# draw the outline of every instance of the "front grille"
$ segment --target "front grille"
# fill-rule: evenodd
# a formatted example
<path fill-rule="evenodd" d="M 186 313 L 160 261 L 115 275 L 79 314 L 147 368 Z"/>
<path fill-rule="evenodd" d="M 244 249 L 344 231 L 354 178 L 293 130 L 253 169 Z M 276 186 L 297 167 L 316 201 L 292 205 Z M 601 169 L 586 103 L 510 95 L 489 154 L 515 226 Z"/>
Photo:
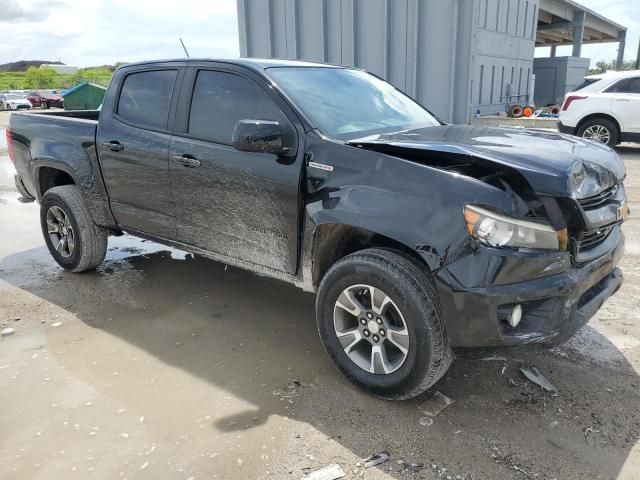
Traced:
<path fill-rule="evenodd" d="M 578 253 L 579 253 L 597 246 L 604 242 L 610 233 L 614 226 L 612 226 L 602 228 L 595 232 L 585 233 L 582 238 L 579 242 L 578 247 Z"/>
<path fill-rule="evenodd" d="M 607 189 L 594 196 L 578 200 L 583 209 L 590 209 L 598 207 L 608 202 L 616 195 L 618 186 L 615 185 Z"/>

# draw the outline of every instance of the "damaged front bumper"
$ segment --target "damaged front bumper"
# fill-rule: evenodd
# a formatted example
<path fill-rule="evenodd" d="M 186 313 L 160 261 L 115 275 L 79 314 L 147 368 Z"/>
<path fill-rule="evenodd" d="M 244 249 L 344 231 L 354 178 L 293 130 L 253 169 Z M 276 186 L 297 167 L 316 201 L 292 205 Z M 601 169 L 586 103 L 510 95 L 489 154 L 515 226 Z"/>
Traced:
<path fill-rule="evenodd" d="M 622 274 L 616 267 L 624 251 L 624 237 L 619 224 L 606 241 L 609 248 L 607 253 L 588 263 L 574 265 L 568 252 L 545 253 L 508 251 L 479 247 L 474 253 L 438 270 L 435 275 L 443 313 L 452 345 L 456 347 L 502 347 L 536 343 L 557 344 L 569 338 L 593 316 L 607 299 L 617 291 L 622 283 Z M 511 309 L 518 304 L 523 308 L 522 320 L 514 329 L 506 320 Z"/>

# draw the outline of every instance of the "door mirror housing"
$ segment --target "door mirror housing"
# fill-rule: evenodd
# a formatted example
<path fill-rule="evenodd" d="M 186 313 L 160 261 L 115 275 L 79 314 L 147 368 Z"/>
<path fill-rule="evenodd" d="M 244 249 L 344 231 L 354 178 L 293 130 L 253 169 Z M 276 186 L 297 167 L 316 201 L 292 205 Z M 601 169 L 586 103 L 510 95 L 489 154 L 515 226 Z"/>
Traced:
<path fill-rule="evenodd" d="M 278 155 L 290 155 L 293 149 L 284 146 L 283 135 L 283 131 L 281 125 L 276 121 L 244 119 L 237 122 L 233 132 L 232 139 L 234 147 L 240 151 L 249 152 L 270 153 Z"/>

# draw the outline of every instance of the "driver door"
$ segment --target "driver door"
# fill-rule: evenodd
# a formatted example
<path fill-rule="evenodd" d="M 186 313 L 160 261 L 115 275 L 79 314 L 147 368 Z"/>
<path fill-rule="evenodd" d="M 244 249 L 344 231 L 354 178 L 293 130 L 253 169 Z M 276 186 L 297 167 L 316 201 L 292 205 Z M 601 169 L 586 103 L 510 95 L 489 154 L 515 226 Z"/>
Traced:
<path fill-rule="evenodd" d="M 302 154 L 286 161 L 275 154 L 237 151 L 232 144 L 232 134 L 237 122 L 244 119 L 270 120 L 279 122 L 286 136 L 297 135 L 297 130 L 273 94 L 265 90 L 258 81 L 231 69 L 193 68 L 186 77 L 181 103 L 183 118 L 181 131 L 175 132 L 169 144 L 170 174 L 179 241 L 214 253 L 288 273 L 295 273 L 297 265 L 299 205 L 299 191 Z"/>

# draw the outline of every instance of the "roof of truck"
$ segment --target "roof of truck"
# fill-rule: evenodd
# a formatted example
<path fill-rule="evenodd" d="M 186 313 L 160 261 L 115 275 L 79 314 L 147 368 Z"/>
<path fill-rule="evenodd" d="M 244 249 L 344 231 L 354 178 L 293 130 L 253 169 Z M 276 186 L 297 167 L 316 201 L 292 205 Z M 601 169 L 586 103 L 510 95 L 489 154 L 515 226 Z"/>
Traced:
<path fill-rule="evenodd" d="M 213 62 L 222 63 L 226 63 L 244 66 L 258 70 L 274 67 L 316 67 L 345 68 L 340 66 L 294 60 L 276 59 L 250 58 L 229 58 L 225 59 L 213 58 L 175 58 L 169 59 L 135 62 L 122 65 L 120 68 L 148 64 L 150 65 L 174 62 L 193 63 Z"/>

